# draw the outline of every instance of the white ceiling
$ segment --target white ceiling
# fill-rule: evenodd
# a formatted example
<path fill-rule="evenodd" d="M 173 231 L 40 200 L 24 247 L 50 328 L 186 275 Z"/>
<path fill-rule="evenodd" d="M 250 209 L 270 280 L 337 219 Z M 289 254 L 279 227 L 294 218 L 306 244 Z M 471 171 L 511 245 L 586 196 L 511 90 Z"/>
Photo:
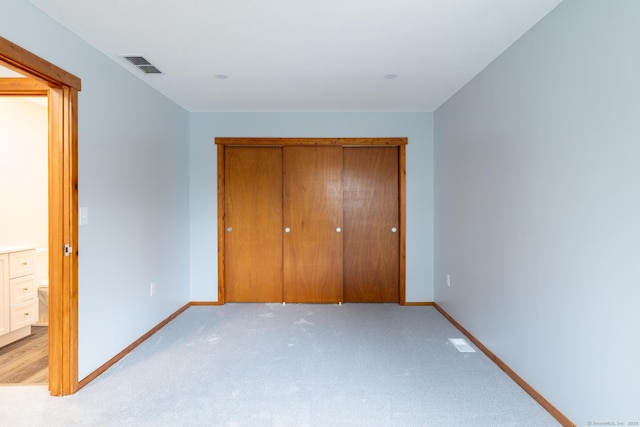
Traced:
<path fill-rule="evenodd" d="M 562 0 L 136 0 L 88 1 L 84 0 L 28 0 L 153 87 L 189 111 L 434 111 Z M 121 59 L 122 54 L 142 55 L 162 71 L 162 75 L 145 75 Z M 389 74 L 398 74 L 396 79 L 383 78 Z M 228 79 L 215 78 L 218 74 L 228 75 Z"/>

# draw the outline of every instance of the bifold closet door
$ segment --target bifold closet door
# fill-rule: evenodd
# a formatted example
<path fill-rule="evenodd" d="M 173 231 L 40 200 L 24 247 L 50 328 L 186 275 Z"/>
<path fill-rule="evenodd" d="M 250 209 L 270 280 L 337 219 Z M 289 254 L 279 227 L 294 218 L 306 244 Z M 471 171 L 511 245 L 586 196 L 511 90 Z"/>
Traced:
<path fill-rule="evenodd" d="M 282 148 L 274 147 L 225 147 L 225 215 L 224 219 L 225 247 L 225 266 L 226 302 L 282 302 L 282 229 Z"/>
<path fill-rule="evenodd" d="M 343 258 L 342 223 L 342 180 L 343 148 L 336 146 L 284 146 L 283 151 L 284 182 L 283 187 L 284 265 L 284 302 L 333 303 L 342 301 Z"/>
<path fill-rule="evenodd" d="M 344 302 L 399 302 L 399 178 L 398 147 L 379 147 L 353 148 L 345 147 L 344 153 Z"/>

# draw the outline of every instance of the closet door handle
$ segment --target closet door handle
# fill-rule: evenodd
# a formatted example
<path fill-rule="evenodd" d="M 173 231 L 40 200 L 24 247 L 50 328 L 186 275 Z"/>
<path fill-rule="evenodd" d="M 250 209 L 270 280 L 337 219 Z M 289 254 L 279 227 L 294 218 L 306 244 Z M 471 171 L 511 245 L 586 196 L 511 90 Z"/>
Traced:
<path fill-rule="evenodd" d="M 290 233 L 291 232 L 291 228 L 287 227 L 286 227 L 284 231 L 287 233 Z"/>
<path fill-rule="evenodd" d="M 392 227 L 391 231 L 394 233 L 398 232 L 397 231 L 397 228 L 396 227 Z"/>
<path fill-rule="evenodd" d="M 339 227 L 337 227 L 336 230 L 337 233 L 339 233 L 343 230 Z"/>
<path fill-rule="evenodd" d="M 232 232 L 232 227 L 229 227 L 225 230 L 228 232 Z"/>

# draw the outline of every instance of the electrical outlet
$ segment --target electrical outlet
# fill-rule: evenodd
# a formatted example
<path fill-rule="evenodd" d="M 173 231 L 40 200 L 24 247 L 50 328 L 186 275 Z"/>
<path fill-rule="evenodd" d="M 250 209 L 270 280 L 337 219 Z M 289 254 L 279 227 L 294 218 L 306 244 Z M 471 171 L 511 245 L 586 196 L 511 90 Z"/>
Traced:
<path fill-rule="evenodd" d="M 446 276 L 446 283 L 449 288 L 451 285 L 451 278 L 450 274 L 447 273 Z"/>
<path fill-rule="evenodd" d="M 150 285 L 150 296 L 154 296 L 156 292 L 156 284 L 155 282 L 151 282 Z"/>

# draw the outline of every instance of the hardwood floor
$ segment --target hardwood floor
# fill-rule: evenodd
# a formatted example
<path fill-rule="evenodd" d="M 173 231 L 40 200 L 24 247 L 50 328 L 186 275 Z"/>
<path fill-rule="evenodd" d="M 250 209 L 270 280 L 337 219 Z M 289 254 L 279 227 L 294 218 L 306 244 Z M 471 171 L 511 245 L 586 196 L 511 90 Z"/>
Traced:
<path fill-rule="evenodd" d="M 0 384 L 48 384 L 48 326 L 32 326 L 32 331 L 31 335 L 1 348 L 0 349 Z"/>

